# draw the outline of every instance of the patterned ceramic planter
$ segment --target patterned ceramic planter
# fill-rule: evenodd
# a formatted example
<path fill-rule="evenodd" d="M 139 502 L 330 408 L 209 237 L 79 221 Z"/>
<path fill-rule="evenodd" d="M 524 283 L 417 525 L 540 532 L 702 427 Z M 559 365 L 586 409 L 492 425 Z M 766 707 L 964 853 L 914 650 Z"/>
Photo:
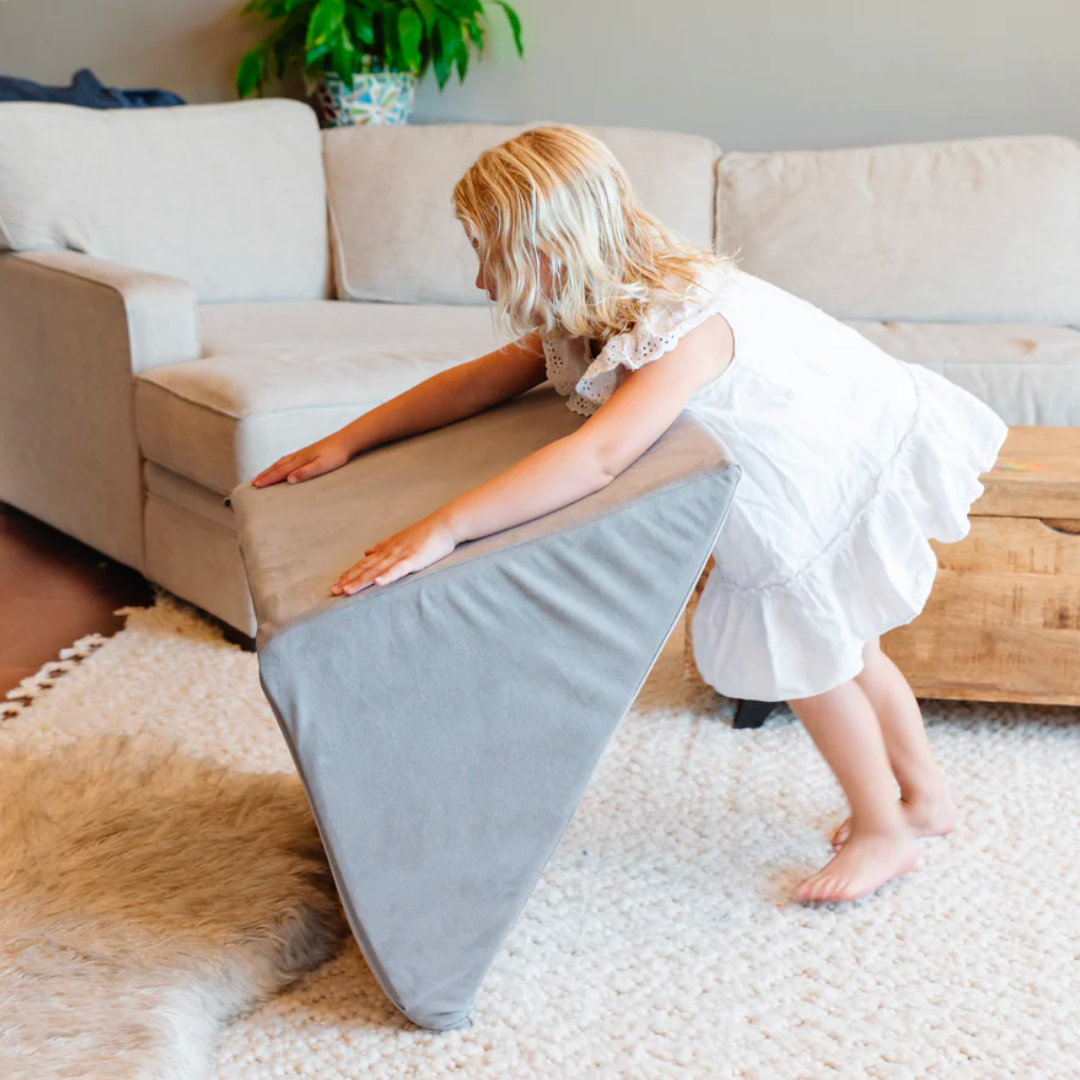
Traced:
<path fill-rule="evenodd" d="M 307 80 L 308 91 L 325 126 L 334 127 L 362 124 L 407 124 L 414 104 L 417 76 L 411 72 L 380 72 L 360 73 L 354 74 L 352 91 L 336 74 L 327 72 L 317 81 Z"/>

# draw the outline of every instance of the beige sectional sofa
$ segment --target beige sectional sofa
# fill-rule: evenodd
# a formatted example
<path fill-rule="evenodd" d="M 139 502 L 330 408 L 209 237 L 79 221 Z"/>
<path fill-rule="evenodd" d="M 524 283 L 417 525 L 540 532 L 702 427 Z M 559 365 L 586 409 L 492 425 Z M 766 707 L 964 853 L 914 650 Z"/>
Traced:
<path fill-rule="evenodd" d="M 545 119 L 518 125 L 472 123 L 319 130 L 312 110 L 294 101 L 267 101 L 106 113 L 58 105 L 0 104 L 0 498 L 77 537 L 250 635 L 256 626 L 226 493 L 284 453 L 324 435 L 437 371 L 498 347 L 486 295 L 475 287 L 476 259 L 450 207 L 451 187 L 479 151 Z M 974 392 L 1014 424 L 1080 425 L 1080 144 L 1057 136 L 1008 137 L 817 152 L 725 153 L 707 138 L 679 133 L 584 125 L 608 144 L 627 170 L 645 205 L 688 238 L 739 254 L 742 267 L 823 307 L 902 359 L 926 364 Z"/>

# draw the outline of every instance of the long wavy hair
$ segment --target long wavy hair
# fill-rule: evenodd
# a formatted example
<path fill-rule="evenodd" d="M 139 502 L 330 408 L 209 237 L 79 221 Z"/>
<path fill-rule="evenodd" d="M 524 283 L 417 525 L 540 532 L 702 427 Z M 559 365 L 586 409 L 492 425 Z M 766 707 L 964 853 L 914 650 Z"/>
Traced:
<path fill-rule="evenodd" d="M 553 338 L 584 337 L 605 341 L 636 326 L 655 290 L 664 289 L 683 300 L 691 294 L 671 285 L 679 279 L 693 284 L 700 272 L 724 267 L 735 260 L 687 240 L 642 207 L 623 167 L 603 141 L 570 124 L 533 126 L 507 141 L 483 151 L 455 185 L 451 199 L 456 217 L 463 225 L 494 288 L 495 320 L 512 338 L 537 332 Z M 550 267 L 550 290 L 544 290 L 540 260 Z"/>

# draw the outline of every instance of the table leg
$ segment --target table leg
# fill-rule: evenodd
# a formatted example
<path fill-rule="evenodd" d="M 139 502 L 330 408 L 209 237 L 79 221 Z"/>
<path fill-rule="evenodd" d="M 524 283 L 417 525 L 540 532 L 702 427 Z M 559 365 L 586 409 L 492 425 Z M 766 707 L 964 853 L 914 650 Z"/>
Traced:
<path fill-rule="evenodd" d="M 734 722 L 734 728 L 741 729 L 757 728 L 761 726 L 780 702 L 770 702 L 746 700 L 740 700 L 737 705 Z"/>

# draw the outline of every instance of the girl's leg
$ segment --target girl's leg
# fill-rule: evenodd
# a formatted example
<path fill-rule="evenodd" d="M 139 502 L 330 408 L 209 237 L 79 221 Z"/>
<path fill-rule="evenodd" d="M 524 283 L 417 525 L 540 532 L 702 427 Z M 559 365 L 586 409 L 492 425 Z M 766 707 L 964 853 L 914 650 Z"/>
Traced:
<path fill-rule="evenodd" d="M 877 638 L 864 647 L 864 670 L 856 679 L 873 705 L 881 727 L 892 770 L 900 787 L 901 808 L 912 830 L 919 836 L 945 835 L 955 827 L 959 815 L 948 794 L 925 732 L 920 707 L 906 679 L 893 662 L 881 650 Z M 838 828 L 833 838 L 834 847 L 843 846 L 850 832 L 850 818 Z"/>
<path fill-rule="evenodd" d="M 799 901 L 826 901 L 853 900 L 872 891 L 885 882 L 908 872 L 917 862 L 918 848 L 896 799 L 896 787 L 882 733 L 872 704 L 858 681 L 852 680 L 819 696 L 788 701 L 838 779 L 852 809 L 849 841 L 823 869 L 801 883 L 795 895 Z"/>

